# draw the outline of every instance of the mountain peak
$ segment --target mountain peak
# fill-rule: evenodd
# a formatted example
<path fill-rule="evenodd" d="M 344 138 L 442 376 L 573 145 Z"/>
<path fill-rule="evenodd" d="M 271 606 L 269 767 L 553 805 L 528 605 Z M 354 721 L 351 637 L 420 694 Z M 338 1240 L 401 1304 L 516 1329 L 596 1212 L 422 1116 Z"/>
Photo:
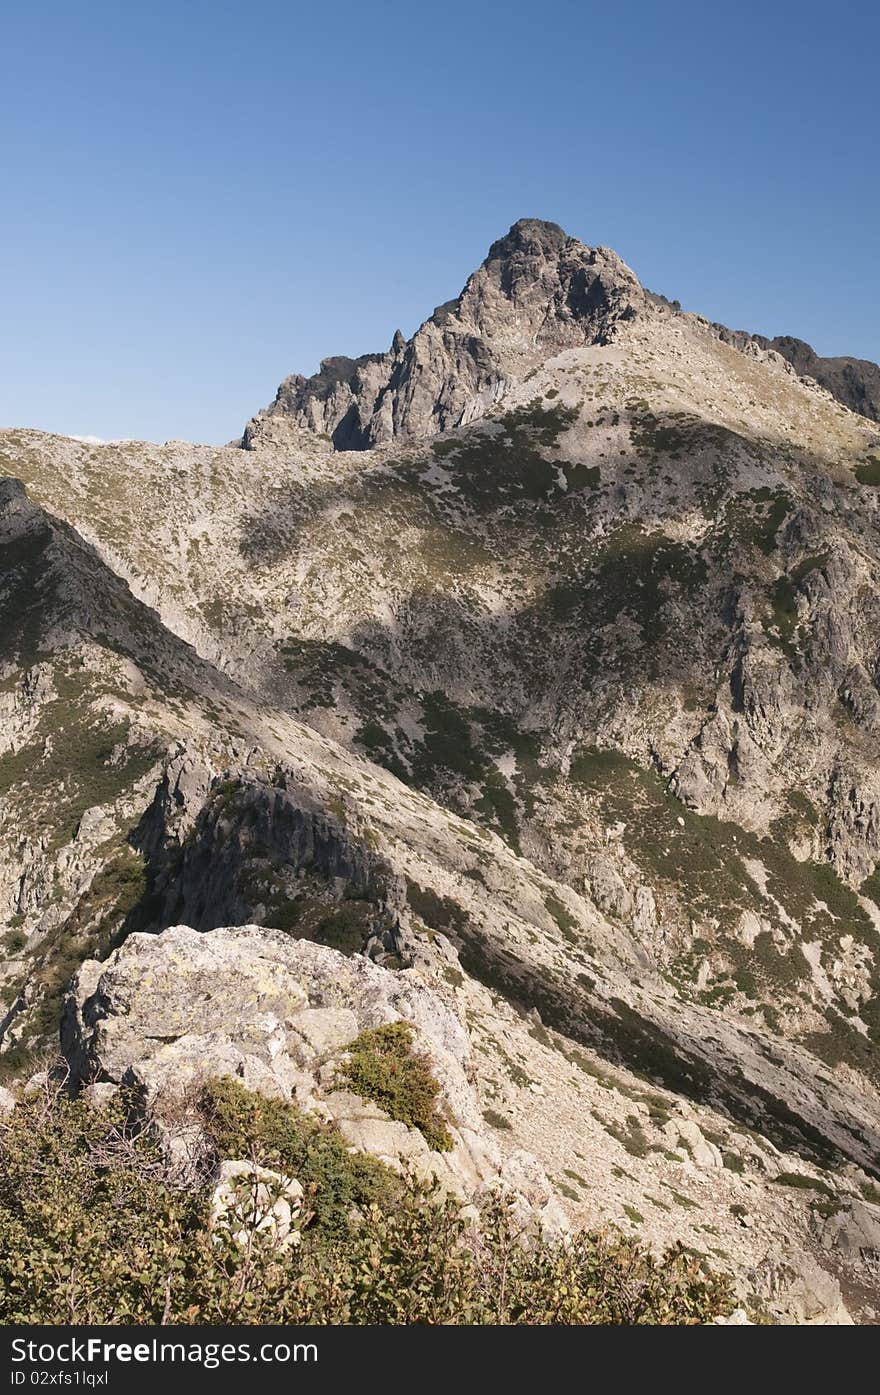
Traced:
<path fill-rule="evenodd" d="M 522 251 L 531 252 L 539 250 L 547 254 L 560 251 L 570 242 L 574 241 L 558 224 L 540 219 L 524 218 L 516 221 L 505 236 L 497 240 L 491 245 L 486 261 L 501 260 Z"/>
<path fill-rule="evenodd" d="M 307 429 L 330 437 L 337 450 L 366 449 L 397 437 L 422 439 L 482 416 L 501 395 L 544 360 L 565 349 L 609 342 L 649 301 L 633 272 L 611 251 L 586 247 L 553 222 L 528 218 L 516 221 L 505 236 L 493 243 L 480 267 L 469 277 L 459 297 L 438 307 L 407 342 L 398 330 L 388 353 L 327 359 L 310 379 L 294 374 L 282 383 L 272 405 L 249 422 L 241 442 L 247 449 L 288 438 L 291 430 Z"/>

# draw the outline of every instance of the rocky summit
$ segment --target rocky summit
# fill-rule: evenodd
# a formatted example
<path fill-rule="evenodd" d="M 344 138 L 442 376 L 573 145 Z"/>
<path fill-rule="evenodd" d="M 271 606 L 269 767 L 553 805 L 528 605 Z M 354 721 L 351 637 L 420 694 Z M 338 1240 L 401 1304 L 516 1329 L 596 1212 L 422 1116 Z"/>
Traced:
<path fill-rule="evenodd" d="M 821 359 L 799 340 L 729 331 L 649 291 L 611 250 L 585 246 L 553 224 L 527 219 L 494 244 L 461 293 L 383 353 L 326 359 L 313 377 L 289 376 L 232 447 L 85 442 L 22 429 L 0 432 L 0 888 L 4 1108 L 31 1089 L 61 1051 L 71 1090 L 158 1092 L 224 1074 L 338 1125 L 350 1146 L 470 1200 L 488 1187 L 507 1187 L 535 1227 L 557 1236 L 576 1226 L 616 1229 L 660 1249 L 677 1241 L 731 1278 L 752 1321 L 877 1322 L 880 1302 L 880 368 L 854 359 Z M 358 1092 L 344 1065 L 364 1032 L 404 1022 L 435 1077 L 448 1133 L 443 1147 Z"/>

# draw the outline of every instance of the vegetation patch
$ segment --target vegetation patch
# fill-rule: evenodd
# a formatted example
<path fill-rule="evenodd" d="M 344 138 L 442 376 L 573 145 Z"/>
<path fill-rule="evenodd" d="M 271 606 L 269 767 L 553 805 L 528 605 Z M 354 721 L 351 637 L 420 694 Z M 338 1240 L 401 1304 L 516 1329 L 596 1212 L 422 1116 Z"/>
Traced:
<path fill-rule="evenodd" d="M 211 1176 L 185 1188 L 175 1179 L 151 1120 L 134 1129 L 119 1110 L 99 1111 L 61 1095 L 21 1103 L 0 1124 L 0 1322 L 7 1324 L 84 1324 L 485 1325 L 703 1324 L 732 1310 L 735 1300 L 730 1281 L 678 1246 L 659 1256 L 635 1239 L 580 1231 L 565 1245 L 521 1245 L 516 1224 L 502 1198 L 487 1201 L 477 1227 L 461 1217 L 459 1200 L 409 1187 L 377 1162 L 349 1152 L 341 1135 L 300 1115 L 293 1106 L 248 1095 L 236 1081 L 209 1084 L 199 1106 L 217 1157 L 245 1158 L 300 1181 L 305 1191 L 300 1245 L 279 1248 L 268 1231 L 251 1226 L 244 1245 L 209 1224 Z"/>
<path fill-rule="evenodd" d="M 639 625 L 645 640 L 652 643 L 664 637 L 675 620 L 675 601 L 686 603 L 702 591 L 708 575 L 706 562 L 695 547 L 671 539 L 662 531 L 649 531 L 636 524 L 626 524 L 616 529 L 602 545 L 594 560 L 555 583 L 546 592 L 542 605 L 556 623 L 569 622 L 590 638 L 586 648 L 587 660 L 597 667 L 605 650 L 601 631 L 625 614 Z M 640 656 L 643 666 L 648 656 L 643 651 Z"/>
<path fill-rule="evenodd" d="M 831 1199 L 836 1199 L 836 1192 L 820 1179 L 813 1178 L 800 1173 L 781 1172 L 772 1180 L 777 1184 L 791 1188 L 808 1190 L 817 1192 Z"/>
<path fill-rule="evenodd" d="M 428 1059 L 413 1049 L 413 1030 L 408 1023 L 396 1022 L 363 1032 L 350 1046 L 342 1074 L 356 1094 L 375 1103 L 392 1118 L 419 1130 L 431 1148 L 440 1151 L 452 1149 L 453 1140 L 437 1102 L 441 1088 L 432 1073 Z"/>
<path fill-rule="evenodd" d="M 407 900 L 409 905 L 421 921 L 432 930 L 448 934 L 454 934 L 463 930 L 466 924 L 466 914 L 458 903 L 450 898 L 441 896 L 429 888 L 424 888 L 407 877 Z"/>
<path fill-rule="evenodd" d="M 605 1122 L 604 1127 L 633 1157 L 643 1158 L 647 1156 L 650 1150 L 650 1144 L 639 1117 L 635 1114 L 627 1116 L 625 1128 L 612 1122 Z"/>
<path fill-rule="evenodd" d="M 766 556 L 770 556 L 774 550 L 778 531 L 793 506 L 793 499 L 786 492 L 765 487 L 742 492 L 729 499 L 719 517 L 715 532 L 723 552 L 734 560 L 737 572 L 741 572 L 744 550 L 753 549 Z"/>
<path fill-rule="evenodd" d="M 731 963 L 729 986 L 714 985 L 703 1000 L 710 1004 L 726 1002 L 733 987 L 752 999 L 778 999 L 780 988 L 795 996 L 812 972 L 797 943 L 781 944 L 768 931 L 758 935 L 750 949 L 735 937 L 741 913 L 748 908 L 790 936 L 792 931 L 778 918 L 777 901 L 805 934 L 832 943 L 846 930 L 878 953 L 880 939 L 857 895 L 840 880 L 831 864 L 797 859 L 780 836 L 760 836 L 731 823 L 691 811 L 676 798 L 657 772 L 646 770 L 620 752 L 584 746 L 572 758 L 569 780 L 591 800 L 605 824 L 624 823 L 627 851 L 649 882 L 674 895 L 693 913 L 718 926 L 713 942 L 702 940 L 677 962 L 674 977 L 681 990 L 687 992 L 699 962 L 716 949 Z M 751 876 L 747 864 L 760 863 L 766 874 L 766 895 Z M 817 815 L 807 800 L 795 806 L 805 822 L 815 823 Z"/>
<path fill-rule="evenodd" d="M 236 1080 L 229 1078 L 209 1082 L 202 1091 L 198 1106 L 217 1157 L 250 1159 L 298 1180 L 304 1189 L 304 1203 L 312 1214 L 321 1238 L 348 1235 L 352 1227 L 352 1209 L 377 1204 L 389 1207 L 402 1195 L 402 1185 L 395 1172 L 364 1153 L 350 1151 L 339 1130 L 303 1113 L 294 1104 L 269 1098 L 247 1090 Z"/>
<path fill-rule="evenodd" d="M 880 456 L 869 456 L 863 461 L 858 463 L 855 467 L 855 475 L 858 482 L 863 485 L 874 487 L 880 486 Z"/>
<path fill-rule="evenodd" d="M 557 502 L 570 489 L 588 487 L 592 479 L 583 467 L 570 467 L 572 473 L 560 483 L 560 465 L 547 460 L 542 452 L 556 447 L 560 436 L 577 418 L 577 410 L 558 402 L 547 408 L 539 398 L 498 418 L 498 432 L 479 431 L 462 440 L 454 439 L 434 442 L 432 448 L 435 457 L 442 460 L 460 495 L 477 511 L 493 511 L 501 505 L 527 501 L 534 503 Z"/>
<path fill-rule="evenodd" d="M 490 1127 L 501 1130 L 509 1130 L 513 1127 L 511 1121 L 505 1116 L 491 1108 L 487 1108 L 483 1113 L 483 1117 Z"/>
<path fill-rule="evenodd" d="M 560 900 L 551 894 L 547 894 L 544 898 L 545 907 L 557 925 L 564 939 L 573 945 L 581 942 L 583 938 L 582 934 L 577 933 L 581 929 L 578 921 L 567 909 Z"/>
<path fill-rule="evenodd" d="M 112 804 L 156 763 L 160 752 L 151 744 L 131 739 L 134 734 L 128 721 L 104 722 L 92 707 L 89 686 L 85 675 L 77 671 L 68 673 L 59 664 L 52 677 L 59 696 L 44 705 L 34 739 L 18 751 L 0 756 L 0 796 L 22 801 L 26 799 L 32 813 L 41 813 L 49 837 L 47 851 L 57 851 L 72 838 L 85 811 L 93 807 Z"/>
<path fill-rule="evenodd" d="M 285 668 L 295 677 L 305 694 L 300 706 L 304 711 L 334 706 L 336 684 L 342 685 L 354 708 L 368 720 L 392 718 L 395 708 L 389 695 L 392 679 L 365 656 L 338 642 L 299 638 L 291 636 L 281 647 L 280 653 Z"/>
<path fill-rule="evenodd" d="M 285 881 L 264 880 L 255 871 L 247 878 L 243 891 L 251 905 L 265 899 L 266 911 L 263 922 L 298 939 L 324 945 L 350 956 L 361 952 L 374 925 L 377 912 L 375 904 L 363 896 L 351 895 L 340 901 L 331 896 L 321 878 L 316 875 L 305 878 L 305 886 L 299 885 L 293 893 Z"/>

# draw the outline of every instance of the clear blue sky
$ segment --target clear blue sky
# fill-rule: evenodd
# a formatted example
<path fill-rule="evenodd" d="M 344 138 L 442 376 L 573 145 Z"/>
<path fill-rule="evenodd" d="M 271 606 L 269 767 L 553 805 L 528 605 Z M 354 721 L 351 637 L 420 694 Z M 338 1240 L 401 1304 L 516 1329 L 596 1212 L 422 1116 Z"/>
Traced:
<path fill-rule="evenodd" d="M 6 0 L 0 21 L 0 188 L 0 422 L 82 434 L 223 442 L 236 435 L 289 371 L 314 371 L 321 356 L 385 348 L 397 326 L 409 335 L 435 305 L 456 294 L 491 242 L 520 216 L 546 217 L 587 242 L 613 245 L 648 286 L 731 326 L 804 336 L 821 352 L 880 358 L 880 180 L 878 170 L 880 13 L 875 0 L 654 3 L 649 0 L 589 0 L 315 3 L 209 0 Z"/>

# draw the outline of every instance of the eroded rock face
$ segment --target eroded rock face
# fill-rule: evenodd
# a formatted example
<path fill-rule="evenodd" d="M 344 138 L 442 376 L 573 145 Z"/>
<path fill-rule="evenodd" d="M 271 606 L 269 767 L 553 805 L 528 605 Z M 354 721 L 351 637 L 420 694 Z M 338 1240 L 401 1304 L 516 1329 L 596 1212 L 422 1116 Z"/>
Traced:
<path fill-rule="evenodd" d="M 283 382 L 272 405 L 248 424 L 242 442 L 248 448 L 290 439 L 290 430 L 306 429 L 328 436 L 337 450 L 365 450 L 395 437 L 423 438 L 482 417 L 511 381 L 519 380 L 537 360 L 567 348 L 611 341 L 620 326 L 649 304 L 635 276 L 610 249 L 586 247 L 554 224 L 527 218 L 514 224 L 506 236 L 493 244 L 483 265 L 471 276 L 458 299 L 438 308 L 408 342 L 398 331 L 388 352 L 356 358 L 326 358 L 314 377 L 292 376 Z"/>
<path fill-rule="evenodd" d="M 265 859 L 284 862 L 291 884 L 307 871 L 351 894 L 382 902 L 394 893 L 393 877 L 381 858 L 367 850 L 356 826 L 348 830 L 317 801 L 282 775 L 272 784 L 264 778 L 242 778 L 242 772 L 227 780 L 184 750 L 169 762 L 151 805 L 134 833 L 134 841 L 154 869 L 154 926 L 159 929 L 176 919 L 200 930 L 247 922 L 255 908 L 254 892 L 248 890 L 248 864 L 257 851 Z"/>

